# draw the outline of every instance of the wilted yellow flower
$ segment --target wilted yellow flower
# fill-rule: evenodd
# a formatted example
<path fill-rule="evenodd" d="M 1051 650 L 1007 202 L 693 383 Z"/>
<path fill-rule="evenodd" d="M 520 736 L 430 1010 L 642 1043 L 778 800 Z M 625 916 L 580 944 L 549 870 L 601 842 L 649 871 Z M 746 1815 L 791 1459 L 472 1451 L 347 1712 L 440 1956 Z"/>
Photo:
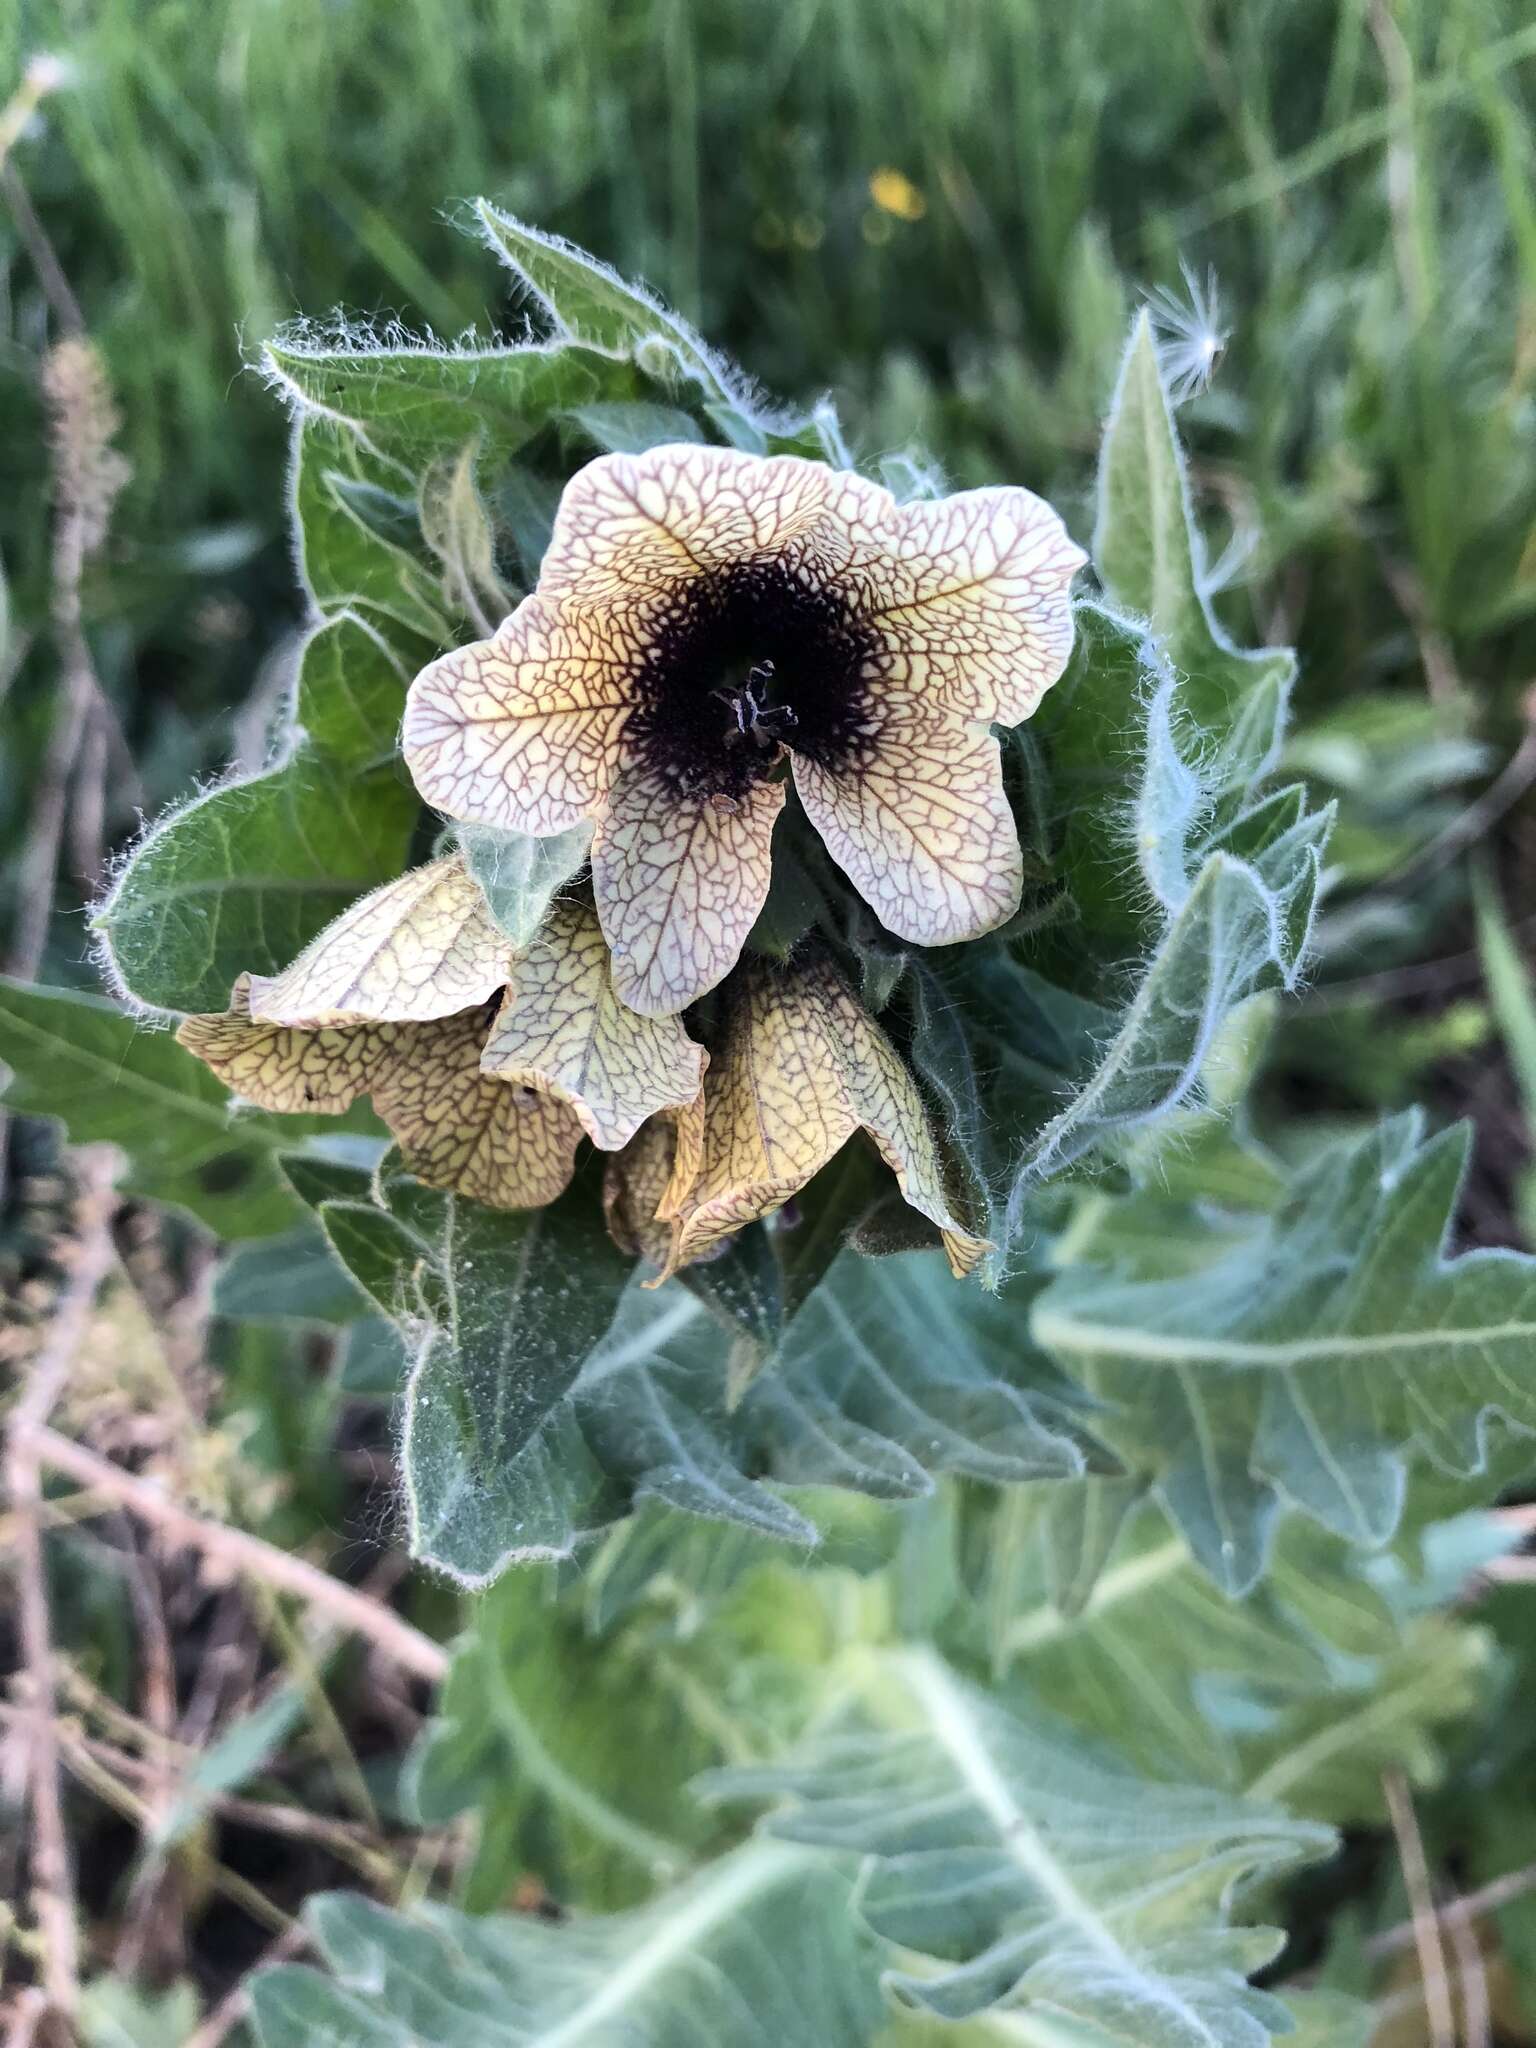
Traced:
<path fill-rule="evenodd" d="M 405 1165 L 422 1180 L 506 1209 L 536 1207 L 554 1200 L 569 1183 L 582 1130 L 567 1105 L 482 1075 L 478 1061 L 498 1006 L 494 1000 L 450 1017 L 418 1022 L 357 1023 L 310 1028 L 276 1024 L 251 1016 L 248 978 L 241 977 L 226 1015 L 189 1017 L 177 1036 L 240 1097 L 271 1111 L 338 1113 L 366 1093 L 400 1145 Z"/>
<path fill-rule="evenodd" d="M 816 962 L 780 969 L 756 961 L 729 985 L 722 1045 L 706 1074 L 701 1099 L 677 1112 L 670 1179 L 658 1190 L 659 1167 L 669 1145 L 665 1125 L 651 1124 L 610 1170 L 609 1210 L 641 1248 L 657 1252 L 656 1238 L 646 1227 L 647 1211 L 670 1228 L 663 1275 L 688 1264 L 749 1222 L 779 1209 L 862 1128 L 872 1137 L 908 1204 L 937 1224 L 953 1271 L 963 1277 L 991 1247 L 957 1220 L 944 1185 L 942 1163 L 916 1083 L 892 1044 L 827 964 Z"/>
<path fill-rule="evenodd" d="M 227 1013 L 186 1019 L 178 1037 L 240 1096 L 270 1111 L 337 1113 L 366 1093 L 399 1143 L 407 1167 L 422 1180 L 506 1209 L 541 1206 L 566 1187 L 583 1133 L 608 1150 L 624 1145 L 647 1117 L 696 1099 L 707 1056 L 675 1020 L 640 1017 L 615 1000 L 595 914 L 588 905 L 560 904 L 530 949 L 516 956 L 459 857 L 451 856 L 409 873 L 350 907 L 279 976 L 240 978 Z"/>
<path fill-rule="evenodd" d="M 643 1018 L 622 1004 L 613 991 L 607 950 L 592 907 L 578 902 L 558 905 L 543 933 L 512 970 L 512 998 L 503 1007 L 480 1059 L 483 1072 L 507 1083 L 528 1086 L 570 1104 L 587 1135 L 603 1150 L 624 1147 L 650 1115 L 696 1100 L 707 1058 L 703 1048 L 688 1037 L 677 1018 Z"/>
<path fill-rule="evenodd" d="M 702 1155 L 704 1117 L 702 1095 L 691 1104 L 648 1120 L 626 1146 L 607 1161 L 603 1192 L 604 1215 L 611 1238 L 621 1250 L 659 1268 L 669 1265 L 674 1235 L 672 1223 L 662 1211 L 670 1192 L 691 1187 L 697 1177 Z"/>
<path fill-rule="evenodd" d="M 680 444 L 592 461 L 567 484 L 537 587 L 494 635 L 435 661 L 412 684 L 404 722 L 404 755 L 423 797 L 451 817 L 546 836 L 593 818 L 593 890 L 623 1003 L 652 1016 L 678 1012 L 720 981 L 734 963 L 767 895 L 772 830 L 786 799 L 785 755 L 806 812 L 836 861 L 892 933 L 923 946 L 976 937 L 1006 920 L 1020 900 L 1023 866 L 991 726 L 1024 720 L 1065 665 L 1073 637 L 1068 585 L 1084 558 L 1049 507 L 1023 488 L 989 488 L 904 506 L 871 481 L 799 459 Z"/>

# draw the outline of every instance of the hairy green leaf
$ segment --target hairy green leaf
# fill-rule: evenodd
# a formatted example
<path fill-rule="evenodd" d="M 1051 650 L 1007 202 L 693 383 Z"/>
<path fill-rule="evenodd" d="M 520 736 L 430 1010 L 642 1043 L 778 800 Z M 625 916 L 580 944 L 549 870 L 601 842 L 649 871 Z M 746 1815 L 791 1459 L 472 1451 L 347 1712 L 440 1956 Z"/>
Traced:
<path fill-rule="evenodd" d="M 1448 1261 L 1444 1249 L 1464 1170 L 1467 1134 L 1454 1130 L 1425 1141 L 1418 1114 L 1408 1113 L 1328 1150 L 1297 1177 L 1284 1206 L 1198 1271 L 1172 1275 L 1118 1272 L 1089 1262 L 1067 1269 L 1034 1304 L 1032 1332 L 1057 1362 L 1106 1404 L 1095 1426 L 1128 1464 L 1153 1482 L 1203 1564 L 1235 1595 L 1256 1582 L 1281 1505 L 1294 1507 L 1354 1543 L 1381 1544 L 1399 1523 L 1407 1461 L 1418 1454 L 1467 1477 L 1484 1470 L 1491 1417 L 1536 1431 L 1536 1261 L 1510 1252 L 1478 1251 Z"/>
<path fill-rule="evenodd" d="M 873 1932 L 930 1963 L 888 1971 L 886 1986 L 903 2003 L 956 2021 L 998 2005 L 1062 2016 L 1146 2048 L 1257 2048 L 1290 2025 L 1280 2002 L 1244 1981 L 1273 1958 L 1284 1938 L 1277 1930 L 1233 1925 L 1228 1908 L 1236 1886 L 1331 1848 L 1330 1830 L 1222 1793 L 1148 1781 L 1035 1708 L 1011 1712 L 962 1678 L 929 1649 L 910 1649 L 891 1656 L 878 1675 L 878 1719 L 815 1741 L 798 1763 L 713 1773 L 704 1784 L 713 1797 L 788 1798 L 765 1822 L 770 1835 L 869 1858 L 857 1905 Z"/>
<path fill-rule="evenodd" d="M 267 369 L 301 408 L 319 417 L 343 423 L 377 450 L 417 471 L 436 455 L 455 452 L 479 428 L 498 458 L 511 457 L 557 415 L 600 403 L 623 404 L 639 395 L 635 373 L 593 349 L 574 345 L 475 349 L 306 339 L 302 331 L 281 337 L 266 350 Z"/>
<path fill-rule="evenodd" d="M 409 1916 L 391 1913 L 356 1895 L 326 1895 L 309 1912 L 318 1946 L 335 1977 L 289 1966 L 262 1973 L 253 1983 L 253 2013 L 260 2048 L 383 2048 L 599 2048 L 621 2041 L 636 2048 L 673 2048 L 684 2040 L 731 2042 L 733 2048 L 783 2048 L 790 2042 L 814 2042 L 817 2048 L 865 2048 L 881 2010 L 873 1970 L 848 1907 L 847 1881 L 806 1851 L 775 1843 L 750 1843 L 646 1907 L 554 1928 L 529 1915 L 479 1919 L 427 1905 Z"/>
<path fill-rule="evenodd" d="M 139 844 L 95 917 L 117 975 L 131 996 L 156 1009 L 188 1012 L 222 1012 L 239 973 L 274 974 L 290 963 L 317 932 L 359 896 L 403 871 L 420 805 L 395 764 L 360 772 L 300 741 L 280 767 L 216 788 L 160 822 Z"/>
<path fill-rule="evenodd" d="M 1048 693 L 1023 733 L 1040 741 L 1049 778 L 1031 806 L 1030 825 L 1049 828 L 1055 843 L 1054 866 L 1068 890 L 1078 926 L 1092 931 L 1099 948 L 1136 948 L 1159 922 L 1138 875 L 1132 825 L 1143 778 L 1148 700 L 1168 679 L 1167 667 L 1146 628 L 1099 603 L 1084 600 L 1074 607 L 1075 633 L 1073 653 L 1065 674 Z M 1070 949 L 1062 964 L 1065 973 L 1073 966 Z"/>
<path fill-rule="evenodd" d="M 448 637 L 430 576 L 407 551 L 382 537 L 339 492 L 340 481 L 362 485 L 373 458 L 343 429 L 300 424 L 295 441 L 294 515 L 303 569 L 318 618 L 301 651 L 292 718 L 273 763 L 258 774 L 228 780 L 161 820 L 136 846 L 95 917 L 116 973 L 131 996 L 155 1009 L 192 1012 L 222 1011 L 239 973 L 271 974 L 286 966 L 333 916 L 405 867 L 421 806 L 395 757 L 398 722 L 410 676 Z"/>
<path fill-rule="evenodd" d="M 647 1500 L 809 1547 L 817 1530 L 772 1484 L 830 1486 L 899 1500 L 928 1492 L 943 1471 L 1003 1484 L 1112 1466 L 1076 1391 L 1027 1340 L 1019 1303 L 956 1286 L 936 1253 L 874 1260 L 845 1250 L 789 1321 L 746 1269 L 708 1285 L 640 1289 L 600 1228 L 591 1189 L 579 1184 L 548 1211 L 501 1213 L 385 1174 L 382 1191 L 338 1184 L 335 1167 L 303 1161 L 292 1170 L 349 1274 L 408 1335 L 416 1361 L 407 1392 L 402 1448 L 409 1524 L 414 1552 L 469 1584 L 485 1584 L 514 1560 L 569 1555 L 581 1540 Z M 756 1346 L 751 1371 L 731 1370 L 743 1339 Z"/>
<path fill-rule="evenodd" d="M 844 1250 L 790 1323 L 773 1368 L 754 1381 L 740 1411 L 777 1478 L 789 1484 L 833 1485 L 900 1499 L 929 1491 L 938 1472 L 954 1472 L 996 1484 L 1078 1476 L 1104 1459 L 1090 1439 L 1096 1419 L 1077 1404 L 1070 1388 L 1028 1343 L 1024 1319 L 1013 1301 L 955 1285 L 937 1253 L 875 1258 Z"/>
<path fill-rule="evenodd" d="M 1113 603 L 1147 619 L 1185 685 L 1185 700 L 1202 733 L 1222 736 L 1242 719 L 1250 693 L 1260 691 L 1283 698 L 1295 670 L 1294 657 L 1288 649 L 1238 650 L 1216 621 L 1203 586 L 1203 547 L 1192 516 L 1186 470 L 1162 376 L 1150 319 L 1144 311 L 1136 322 L 1123 361 L 1102 444 L 1092 557 Z"/>
<path fill-rule="evenodd" d="M 679 384 L 696 389 L 704 410 L 725 440 L 754 453 L 793 453 L 847 468 L 851 462 L 830 404 L 824 401 L 803 416 L 764 407 L 746 378 L 659 299 L 563 239 L 528 226 L 483 199 L 475 206 L 487 246 L 502 260 L 541 311 L 556 336 L 568 344 L 581 343 L 635 365 L 651 384 L 672 393 Z M 662 439 L 701 438 L 654 418 L 642 425 L 633 413 L 615 440 L 602 440 L 603 411 L 581 425 L 608 446 L 650 446 Z M 631 394 L 605 389 L 602 397 L 623 400 Z"/>
<path fill-rule="evenodd" d="M 488 247 L 509 267 L 559 335 L 625 356 L 637 357 L 651 368 L 648 350 L 657 352 L 654 368 L 661 370 L 667 363 L 715 399 L 734 405 L 741 397 L 719 360 L 689 325 L 665 308 L 652 294 L 621 279 L 614 271 L 558 237 L 527 226 L 482 199 L 476 208 Z"/>
<path fill-rule="evenodd" d="M 567 1554 L 597 1475 L 574 1426 L 567 1397 L 582 1363 L 610 1323 L 629 1268 L 602 1229 L 591 1190 L 583 1178 L 556 1203 L 536 1211 L 502 1212 L 404 1179 L 386 1177 L 381 1201 L 321 1200 L 318 1213 L 331 1244 L 351 1274 L 408 1333 L 414 1355 L 405 1397 L 401 1457 L 411 1552 L 468 1585 L 486 1584 L 512 1560 Z"/>
<path fill-rule="evenodd" d="M 307 1121 L 233 1112 L 224 1086 L 167 1033 L 141 1022 L 107 999 L 73 990 L 36 988 L 0 978 L 0 1060 L 12 1073 L 3 1098 L 13 1109 L 61 1119 L 73 1143 L 108 1141 L 121 1147 L 127 1160 L 127 1188 L 186 1209 L 221 1236 L 258 1238 L 285 1229 L 302 1216 L 277 1166 L 277 1154 L 302 1137 Z"/>
<path fill-rule="evenodd" d="M 322 616 L 348 609 L 362 614 L 403 654 L 412 673 L 435 651 L 452 643 L 453 634 L 416 512 L 419 469 L 380 454 L 366 438 L 319 415 L 300 415 L 294 430 L 293 515 L 301 575 Z"/>
<path fill-rule="evenodd" d="M 394 646 L 361 614 L 342 608 L 322 620 L 308 637 L 301 653 L 294 716 L 304 735 L 328 760 L 367 772 L 392 760 L 397 749 L 397 735 L 411 673 Z"/>
<path fill-rule="evenodd" d="M 1142 1127 L 1197 1099 L 1203 1069 L 1230 1011 L 1267 985 L 1294 986 L 1305 952 L 1329 819 L 1327 813 L 1297 818 L 1250 855 L 1225 847 L 1210 852 L 1170 923 L 1133 998 L 1089 1072 L 1078 1076 L 1069 1099 L 1039 1130 L 1016 1163 L 1009 1201 L 1009 1226 L 1019 1229 L 1025 1200 L 1043 1180 L 1095 1152 L 1111 1152 Z"/>
<path fill-rule="evenodd" d="M 240 1320 L 314 1322 L 341 1325 L 366 1315 L 369 1304 L 332 1255 L 322 1232 L 312 1221 L 280 1235 L 238 1247 L 220 1263 L 215 1282 L 212 1308 L 218 1314 Z"/>

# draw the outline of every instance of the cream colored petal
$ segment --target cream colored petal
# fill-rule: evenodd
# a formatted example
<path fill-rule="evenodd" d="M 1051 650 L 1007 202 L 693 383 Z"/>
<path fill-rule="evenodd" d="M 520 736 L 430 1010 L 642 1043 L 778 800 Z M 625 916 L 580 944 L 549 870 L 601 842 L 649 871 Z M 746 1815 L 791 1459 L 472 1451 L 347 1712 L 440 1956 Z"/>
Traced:
<path fill-rule="evenodd" d="M 313 1028 L 354 1022 L 427 1020 L 453 1014 L 494 995 L 506 983 L 512 948 L 492 918 L 482 893 L 457 854 L 415 869 L 363 898 L 325 928 L 292 965 L 274 977 L 252 977 L 249 984 L 250 1010 L 257 1021 Z"/>
<path fill-rule="evenodd" d="M 828 511 L 844 530 L 846 549 L 823 546 L 824 559 L 844 558 L 835 578 L 856 612 L 879 632 L 884 654 L 882 688 L 918 695 L 963 718 L 1013 725 L 1028 717 L 1066 665 L 1074 637 L 1069 584 L 1086 559 L 1050 505 L 1023 488 L 994 487 L 898 506 L 888 492 L 862 478 L 844 473 Z"/>
<path fill-rule="evenodd" d="M 952 718 L 923 700 L 898 694 L 881 700 L 879 726 L 867 761 L 833 774 L 798 756 L 793 763 L 796 785 L 808 816 L 833 857 L 889 931 L 915 945 L 941 945 L 977 937 L 1003 923 L 1018 907 L 1022 890 L 1022 855 L 1003 785 L 999 743 L 985 727 Z"/>
<path fill-rule="evenodd" d="M 958 1278 L 970 1272 L 993 1246 L 964 1229 L 953 1213 L 945 1188 L 941 1162 L 922 1099 L 913 1077 L 891 1043 L 847 989 L 829 971 L 820 974 L 819 998 L 829 1019 L 834 1042 L 846 1050 L 841 1073 L 851 1109 L 895 1175 L 906 1202 L 939 1226 L 952 1269 Z"/>
<path fill-rule="evenodd" d="M 724 809 L 708 796 L 680 796 L 651 774 L 635 770 L 621 778 L 597 830 L 592 851 L 593 887 L 601 926 L 611 954 L 614 986 L 623 1004 L 650 1017 L 678 1013 L 719 982 L 735 962 L 766 898 L 771 873 L 770 842 L 786 793 L 783 783 L 757 782 L 741 800 Z"/>
<path fill-rule="evenodd" d="M 611 454 L 597 458 L 575 474 L 565 488 L 540 572 L 539 594 L 575 611 L 590 608 L 645 609 L 697 576 L 759 558 L 792 556 L 816 539 L 836 540 L 823 515 L 838 473 L 796 457 L 762 457 L 700 444 L 663 445 L 639 454 Z"/>
<path fill-rule="evenodd" d="M 780 1206 L 814 1175 L 861 1126 L 870 1131 L 909 1203 L 939 1225 L 953 1271 L 963 1275 L 990 1248 L 958 1222 L 945 1198 L 941 1165 L 917 1086 L 882 1031 L 827 968 L 772 970 L 756 965 L 744 980 L 726 1042 L 705 1078 L 702 1163 L 688 1192 L 665 1206 L 674 1212 L 674 1237 L 668 1272 L 691 1262 L 721 1239 Z"/>
<path fill-rule="evenodd" d="M 675 1224 L 669 1272 L 692 1262 L 718 1241 L 781 1206 L 842 1148 L 859 1126 L 842 1082 L 840 1057 L 825 1028 L 825 1016 L 804 978 L 755 970 L 739 992 L 726 1044 L 715 1056 L 705 1082 L 702 1154 L 692 1186 L 666 1202 Z"/>
<path fill-rule="evenodd" d="M 692 1193 L 703 1167 L 706 1117 L 706 1098 L 702 1088 L 693 1101 L 678 1108 L 668 1119 L 674 1128 L 670 1174 L 655 1211 L 658 1217 L 669 1221 L 678 1216 Z"/>
<path fill-rule="evenodd" d="M 574 1113 L 566 1104 L 516 1084 L 485 1075 L 479 1067 L 490 1021 L 484 1006 L 449 1018 L 397 1028 L 397 1050 L 372 1088 L 374 1106 L 400 1144 L 407 1169 L 432 1186 L 447 1188 L 493 1206 L 510 1209 L 539 1207 L 555 1199 L 569 1183 L 582 1130 Z"/>
<path fill-rule="evenodd" d="M 583 903 L 559 903 L 537 940 L 514 967 L 511 986 L 481 1060 L 482 1071 L 506 1081 L 526 1084 L 570 1104 L 588 1135 L 603 1150 L 624 1147 L 648 1117 L 697 1098 L 707 1055 L 687 1034 L 677 1016 L 642 1016 L 619 1001 L 613 987 L 608 951 L 594 910 Z"/>
<path fill-rule="evenodd" d="M 603 1201 L 609 1235 L 620 1250 L 660 1269 L 669 1259 L 673 1234 L 665 1202 L 681 1171 L 686 1179 L 689 1170 L 683 1161 L 691 1157 L 696 1172 L 702 1128 L 702 1110 L 696 1115 L 689 1111 L 653 1116 L 605 1166 Z"/>
<path fill-rule="evenodd" d="M 633 704 L 631 675 L 642 652 L 634 621 L 614 612 L 567 616 L 537 593 L 523 601 L 490 641 L 473 643 L 440 658 L 417 676 L 408 694 L 402 733 L 403 756 L 423 799 L 452 818 L 545 836 L 566 830 L 601 804 L 619 768 L 624 726 Z"/>
<path fill-rule="evenodd" d="M 255 1021 L 248 1015 L 246 977 L 240 978 L 226 1015 L 189 1017 L 177 1037 L 241 1097 L 276 1113 L 339 1113 L 362 1094 L 371 1094 L 376 1110 L 399 1143 L 407 1168 L 430 1185 L 449 1188 L 495 1206 L 515 1209 L 543 1206 L 568 1185 L 583 1130 L 567 1104 L 480 1072 L 479 1060 L 492 1018 L 485 1003 L 451 1017 L 416 1022 L 363 1024 L 310 1030 Z"/>
<path fill-rule="evenodd" d="M 304 1031 L 252 1020 L 249 1011 L 249 977 L 242 976 L 235 986 L 228 1014 L 188 1016 L 177 1031 L 178 1042 L 203 1061 L 234 1094 L 265 1110 L 280 1113 L 339 1114 L 369 1090 L 378 1071 L 390 1055 L 393 1035 L 389 1027 L 368 1025 Z"/>

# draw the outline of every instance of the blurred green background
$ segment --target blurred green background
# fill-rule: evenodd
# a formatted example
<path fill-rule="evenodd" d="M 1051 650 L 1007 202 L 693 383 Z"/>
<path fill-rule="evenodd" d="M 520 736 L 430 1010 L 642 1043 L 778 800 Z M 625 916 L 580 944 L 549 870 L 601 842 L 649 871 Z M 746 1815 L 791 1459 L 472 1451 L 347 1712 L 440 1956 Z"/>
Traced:
<path fill-rule="evenodd" d="M 1524 1101 L 1536 1100 L 1536 1015 L 1527 963 L 1536 850 L 1523 801 L 1536 747 L 1521 748 L 1536 657 L 1536 36 L 1527 0 L 1081 0 L 710 0 L 84 0 L 12 4 L 0 22 L 0 99 L 18 89 L 0 200 L 0 413 L 8 464 L 0 527 L 10 613 L 0 709 L 0 936 L 23 922 L 33 811 L 60 705 L 43 353 L 77 314 L 103 354 L 131 476 L 82 589 L 89 643 L 136 768 L 106 774 L 102 830 L 60 846 L 58 908 L 41 955 L 9 962 L 57 982 L 91 977 L 81 913 L 98 852 L 204 773 L 251 749 L 300 610 L 283 527 L 285 418 L 250 366 L 260 341 L 294 314 L 513 336 L 525 327 L 491 259 L 458 224 L 458 202 L 481 192 L 646 279 L 777 393 L 835 392 L 861 457 L 923 445 L 957 482 L 1024 480 L 1056 497 L 1085 539 L 1088 469 L 1127 313 L 1143 292 L 1217 275 L 1227 346 L 1212 387 L 1182 410 L 1232 630 L 1300 642 L 1303 673 L 1293 764 L 1344 803 L 1313 1000 L 1279 1040 L 1270 1089 L 1327 1119 L 1420 1093 L 1478 1116 L 1484 1139 L 1467 1215 L 1475 1236 L 1512 1240 L 1527 1206 Z M 61 75 L 25 124 L 26 66 L 47 52 Z"/>

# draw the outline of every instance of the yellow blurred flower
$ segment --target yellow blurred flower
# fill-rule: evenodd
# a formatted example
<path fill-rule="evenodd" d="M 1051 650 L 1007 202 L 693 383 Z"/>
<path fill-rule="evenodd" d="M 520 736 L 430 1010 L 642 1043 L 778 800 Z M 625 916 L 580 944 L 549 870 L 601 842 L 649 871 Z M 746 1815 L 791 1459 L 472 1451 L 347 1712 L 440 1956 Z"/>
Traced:
<path fill-rule="evenodd" d="M 991 1247 L 956 1216 L 946 1190 L 942 1162 L 916 1082 L 890 1041 L 826 963 L 814 961 L 778 968 L 756 960 L 731 979 L 724 993 L 723 1035 L 697 1102 L 675 1113 L 675 1136 L 656 1120 L 609 1166 L 609 1223 L 621 1245 L 644 1252 L 662 1267 L 661 1278 L 706 1256 L 724 1239 L 787 1202 L 862 1129 L 872 1137 L 908 1204 L 935 1223 L 955 1275 L 968 1274 Z"/>
<path fill-rule="evenodd" d="M 874 171 L 868 181 L 869 195 L 876 208 L 903 221 L 913 224 L 926 216 L 927 202 L 920 188 L 901 170 L 887 166 Z"/>

